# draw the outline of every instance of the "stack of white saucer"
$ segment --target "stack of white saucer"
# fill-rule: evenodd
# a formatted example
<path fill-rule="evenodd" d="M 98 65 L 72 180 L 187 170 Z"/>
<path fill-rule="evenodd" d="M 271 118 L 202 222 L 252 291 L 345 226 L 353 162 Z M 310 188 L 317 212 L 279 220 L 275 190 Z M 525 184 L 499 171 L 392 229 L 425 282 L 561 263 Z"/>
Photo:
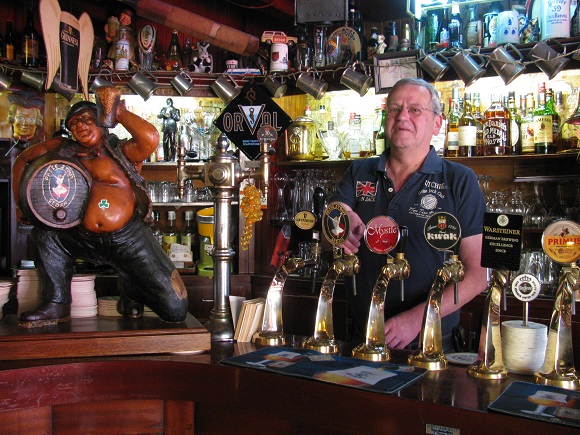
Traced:
<path fill-rule="evenodd" d="M 505 367 L 512 373 L 526 375 L 531 375 L 540 369 L 543 363 L 546 351 L 547 339 L 547 326 L 539 323 L 529 322 L 525 327 L 522 320 L 512 320 L 502 322 L 502 338 L 503 360 Z"/>
<path fill-rule="evenodd" d="M 121 315 L 117 309 L 117 304 L 119 300 L 119 296 L 104 296 L 98 298 L 98 316 L 115 317 L 120 317 Z"/>
<path fill-rule="evenodd" d="M 14 283 L 10 280 L 0 280 L 0 316 L 2 313 L 2 307 L 8 302 L 9 298 L 9 294 L 11 289 Z"/>
<path fill-rule="evenodd" d="M 17 269 L 17 289 L 18 311 L 19 314 L 23 312 L 36 309 L 42 302 L 40 276 L 37 269 Z"/>
<path fill-rule="evenodd" d="M 90 275 L 78 274 L 73 276 L 71 286 L 71 294 L 72 298 L 71 309 L 71 318 L 84 318 L 96 316 L 98 314 L 96 292 L 94 287 L 95 281 L 95 275 Z"/>

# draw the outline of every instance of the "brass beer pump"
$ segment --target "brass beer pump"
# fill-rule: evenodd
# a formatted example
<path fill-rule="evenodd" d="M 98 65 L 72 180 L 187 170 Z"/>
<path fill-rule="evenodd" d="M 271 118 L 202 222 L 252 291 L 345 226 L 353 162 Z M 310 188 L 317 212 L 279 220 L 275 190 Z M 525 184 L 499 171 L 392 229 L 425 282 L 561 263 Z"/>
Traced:
<path fill-rule="evenodd" d="M 426 222 L 424 231 L 427 242 L 436 249 L 447 251 L 454 247 L 455 249 L 437 272 L 428 297 L 424 313 L 423 324 L 421 330 L 418 349 L 408 357 L 408 364 L 430 370 L 443 370 L 447 368 L 448 362 L 443 351 L 441 324 L 441 302 L 445 287 L 451 282 L 455 283 L 455 303 L 458 304 L 458 283 L 464 279 L 464 267 L 456 252 L 460 238 L 461 232 L 458 220 L 450 213 L 441 212 L 432 215 Z"/>
<path fill-rule="evenodd" d="M 559 284 L 548 329 L 548 340 L 544 362 L 541 368 L 534 375 L 534 382 L 538 384 L 555 386 L 572 390 L 580 389 L 580 382 L 574 366 L 571 317 L 575 312 L 576 295 L 580 288 L 580 269 L 576 263 L 580 256 L 580 225 L 574 221 L 566 220 L 560 220 L 552 223 L 545 229 L 542 238 L 542 245 L 545 252 L 551 259 L 563 265 L 559 278 Z"/>
<path fill-rule="evenodd" d="M 508 372 L 503 363 L 500 315 L 501 301 L 505 297 L 506 289 L 509 284 L 510 271 L 505 270 L 492 269 L 492 277 L 488 285 L 488 293 L 484 308 L 477 360 L 467 368 L 467 373 L 471 376 L 484 379 L 503 379 L 507 377 Z"/>
<path fill-rule="evenodd" d="M 410 276 L 410 264 L 404 257 L 404 250 L 408 232 L 407 227 L 401 227 L 399 232 L 397 225 L 391 218 L 382 216 L 373 219 L 368 223 L 365 233 L 365 240 L 370 250 L 376 253 L 388 255 L 385 266 L 383 266 L 373 289 L 367 323 L 365 342 L 354 348 L 351 355 L 355 358 L 379 362 L 390 361 L 390 353 L 385 341 L 384 322 L 384 308 L 387 289 L 390 279 L 400 280 L 401 290 L 401 300 L 404 300 L 404 280 Z M 397 251 L 395 259 L 387 253 L 396 245 Z M 391 242 L 388 242 L 388 235 L 392 236 Z M 369 235 L 370 233 L 378 235 L 374 238 Z"/>
<path fill-rule="evenodd" d="M 350 227 L 347 210 L 340 203 L 331 203 L 325 211 L 322 225 L 324 234 L 333 246 L 333 262 L 322 282 L 316 315 L 314 334 L 304 343 L 304 347 L 328 354 L 338 353 L 339 348 L 334 336 L 332 305 L 335 286 L 337 279 L 341 276 L 354 277 L 360 267 L 360 262 L 357 256 L 353 254 L 345 254 L 342 248 L 337 247 L 347 239 Z"/>
<path fill-rule="evenodd" d="M 317 278 L 317 272 L 320 266 L 322 248 L 320 238 L 320 225 L 323 204 L 325 199 L 323 188 L 317 187 L 314 192 L 314 209 L 315 213 L 313 227 L 310 258 L 306 259 L 298 258 L 287 258 L 282 265 L 275 273 L 267 293 L 265 308 L 260 331 L 254 334 L 252 338 L 252 342 L 260 346 L 273 346 L 285 344 L 285 338 L 283 332 L 282 299 L 283 291 L 285 283 L 289 275 L 294 272 L 312 266 L 311 286 L 313 290 L 315 286 Z"/>
<path fill-rule="evenodd" d="M 212 255 L 214 263 L 213 288 L 214 304 L 209 317 L 209 321 L 205 325 L 211 335 L 211 341 L 233 341 L 234 331 L 231 312 L 229 304 L 229 290 L 231 286 L 231 263 L 236 255 L 231 246 L 232 212 L 232 203 L 242 180 L 256 174 L 261 174 L 264 184 L 265 195 L 267 195 L 267 181 L 269 177 L 269 167 L 270 155 L 275 152 L 271 145 L 277 138 L 272 136 L 270 140 L 260 140 L 260 160 L 245 160 L 243 169 L 238 158 L 228 153 L 229 141 L 226 135 L 222 133 L 218 138 L 216 148 L 218 152 L 201 165 L 190 166 L 185 164 L 186 143 L 180 139 L 178 151 L 177 174 L 180 198 L 183 198 L 185 181 L 189 179 L 202 179 L 212 192 L 214 200 L 214 245 Z"/>

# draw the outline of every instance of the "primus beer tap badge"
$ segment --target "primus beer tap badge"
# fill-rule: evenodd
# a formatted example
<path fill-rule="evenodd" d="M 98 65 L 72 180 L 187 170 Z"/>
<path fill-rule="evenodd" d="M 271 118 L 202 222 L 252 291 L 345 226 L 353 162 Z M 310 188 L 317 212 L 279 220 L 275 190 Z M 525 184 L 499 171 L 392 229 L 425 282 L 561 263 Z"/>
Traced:
<path fill-rule="evenodd" d="M 580 258 L 580 225 L 574 221 L 568 220 L 560 220 L 554 222 L 547 226 L 543 233 L 542 240 L 542 246 L 545 253 L 554 261 L 564 264 L 573 263 Z"/>
<path fill-rule="evenodd" d="M 440 213 L 435 213 L 425 222 L 424 231 L 424 236 L 428 244 L 434 248 L 440 250 L 449 250 L 457 244 L 461 236 L 461 228 L 457 218 L 451 214 L 446 212 L 438 212 Z"/>
<path fill-rule="evenodd" d="M 396 247 L 400 234 L 398 225 L 392 218 L 385 216 L 377 216 L 369 221 L 365 230 L 365 241 L 369 249 L 373 252 L 379 254 L 386 254 Z"/>
<path fill-rule="evenodd" d="M 350 232 L 350 223 L 347 210 L 341 204 L 333 202 L 329 204 L 324 213 L 322 224 L 323 233 L 329 242 L 335 246 L 342 244 L 345 242 Z"/>

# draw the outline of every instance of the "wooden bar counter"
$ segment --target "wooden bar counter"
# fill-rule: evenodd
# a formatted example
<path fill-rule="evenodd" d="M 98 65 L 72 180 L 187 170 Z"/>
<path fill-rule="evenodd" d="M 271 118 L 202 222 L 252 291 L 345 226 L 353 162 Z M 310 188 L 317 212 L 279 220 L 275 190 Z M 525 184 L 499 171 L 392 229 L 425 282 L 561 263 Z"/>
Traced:
<path fill-rule="evenodd" d="M 0 361 L 0 432 L 9 434 L 86 433 L 244 434 L 306 434 L 310 433 L 405 434 L 436 433 L 454 434 L 579 433 L 573 428 L 485 411 L 488 405 L 514 380 L 532 381 L 526 377 L 511 376 L 503 381 L 486 381 L 468 377 L 465 367 L 452 365 L 445 371 L 428 373 L 422 378 L 394 395 L 386 395 L 310 380 L 219 364 L 222 359 L 252 350 L 252 344 L 212 343 L 211 351 L 198 354 L 184 354 L 39 360 Z M 407 352 L 394 351 L 393 362 L 406 361 Z M 297 342 L 296 336 L 289 338 L 289 342 Z"/>

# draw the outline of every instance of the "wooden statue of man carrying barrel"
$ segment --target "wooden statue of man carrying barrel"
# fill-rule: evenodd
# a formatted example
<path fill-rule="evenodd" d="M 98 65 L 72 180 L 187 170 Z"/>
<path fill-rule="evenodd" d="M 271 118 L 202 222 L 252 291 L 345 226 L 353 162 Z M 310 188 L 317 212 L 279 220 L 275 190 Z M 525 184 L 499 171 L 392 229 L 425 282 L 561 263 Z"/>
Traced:
<path fill-rule="evenodd" d="M 159 134 L 154 126 L 126 109 L 123 99 L 109 109 L 114 110 L 115 120 L 123 125 L 131 135 L 132 139 L 122 140 L 99 125 L 96 104 L 84 101 L 73 105 L 65 120 L 74 140 L 57 137 L 27 148 L 16 160 L 13 167 L 13 187 L 19 221 L 34 223 L 31 237 L 35 247 L 42 288 L 42 303 L 38 308 L 19 314 L 19 324 L 27 328 L 63 322 L 70 320 L 71 284 L 75 259 L 82 259 L 98 264 L 109 264 L 117 270 L 120 295 L 118 310 L 123 315 L 134 318 L 142 316 L 144 303 L 167 322 L 179 322 L 185 319 L 187 312 L 187 293 L 181 277 L 154 237 L 147 223 L 151 209 L 151 203 L 139 174 L 142 163 L 158 146 Z"/>

